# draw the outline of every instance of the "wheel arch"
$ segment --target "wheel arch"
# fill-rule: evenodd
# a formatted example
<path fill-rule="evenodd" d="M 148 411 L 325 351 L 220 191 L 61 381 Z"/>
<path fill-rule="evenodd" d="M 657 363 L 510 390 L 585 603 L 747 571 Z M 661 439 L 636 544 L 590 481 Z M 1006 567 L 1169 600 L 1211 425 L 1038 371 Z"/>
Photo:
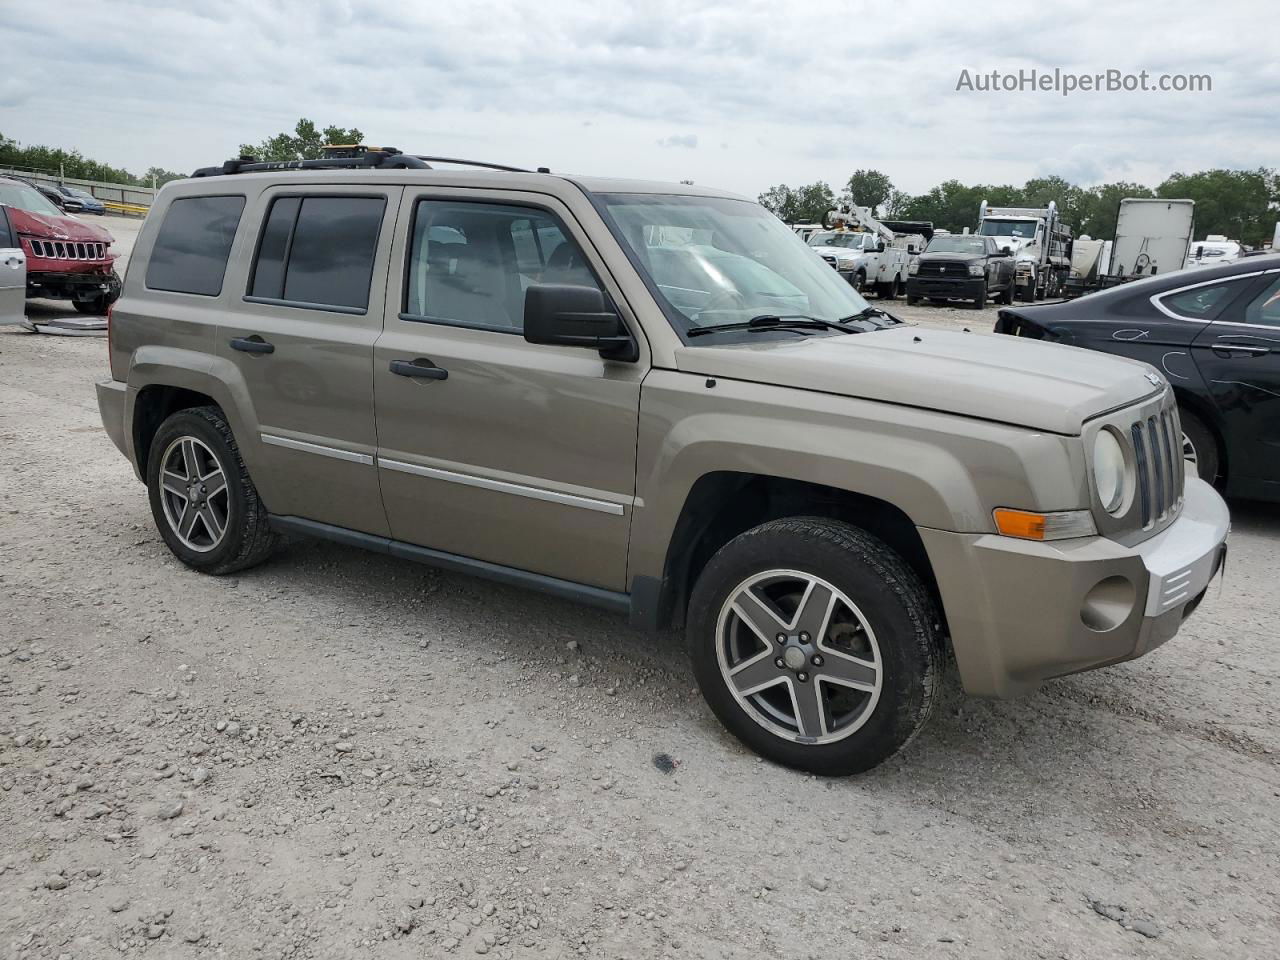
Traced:
<path fill-rule="evenodd" d="M 1210 433 L 1216 445 L 1219 462 L 1218 466 L 1220 481 L 1224 483 L 1230 478 L 1230 451 L 1226 441 L 1226 435 L 1218 411 L 1212 402 L 1198 393 L 1176 383 L 1171 383 L 1178 406 L 1187 410 L 1197 417 Z"/>
<path fill-rule="evenodd" d="M 660 580 L 637 577 L 632 589 L 640 594 L 639 605 L 649 626 L 678 628 L 683 624 L 688 602 L 698 576 L 712 556 L 734 537 L 765 522 L 788 517 L 821 517 L 850 523 L 879 538 L 898 553 L 921 578 L 942 610 L 938 586 L 924 544 L 912 520 L 900 507 L 881 498 L 815 482 L 771 475 L 717 470 L 700 476 L 690 489 L 669 539 Z"/>

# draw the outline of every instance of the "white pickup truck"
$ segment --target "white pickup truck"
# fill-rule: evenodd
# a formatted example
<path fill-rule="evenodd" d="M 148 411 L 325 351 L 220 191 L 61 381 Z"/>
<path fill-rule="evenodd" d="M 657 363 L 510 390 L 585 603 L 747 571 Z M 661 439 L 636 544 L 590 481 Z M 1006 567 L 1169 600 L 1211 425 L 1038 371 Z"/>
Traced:
<path fill-rule="evenodd" d="M 890 230 L 871 217 L 867 208 L 854 207 L 832 211 L 823 222 L 832 228 L 811 234 L 807 241 L 824 260 L 861 292 L 874 288 L 879 298 L 894 299 L 905 289 L 911 252 Z"/>

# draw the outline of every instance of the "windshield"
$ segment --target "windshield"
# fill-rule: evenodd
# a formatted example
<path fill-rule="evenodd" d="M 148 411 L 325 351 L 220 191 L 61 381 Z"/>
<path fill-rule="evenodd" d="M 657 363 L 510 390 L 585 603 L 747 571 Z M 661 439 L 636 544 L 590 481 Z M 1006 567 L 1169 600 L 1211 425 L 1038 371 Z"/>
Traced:
<path fill-rule="evenodd" d="M 1014 237 L 1028 239 L 1032 239 L 1036 236 L 1037 221 L 1031 220 L 994 220 L 989 219 L 983 220 L 978 234 L 989 236 Z"/>
<path fill-rule="evenodd" d="M 939 252 L 950 253 L 970 253 L 981 254 L 985 252 L 985 243 L 982 239 L 972 236 L 946 236 L 932 238 L 927 247 L 926 252 L 933 253 Z"/>
<path fill-rule="evenodd" d="M 49 216 L 62 216 L 61 211 L 34 188 L 18 182 L 0 180 L 0 204 L 28 212 Z"/>
<path fill-rule="evenodd" d="M 807 242 L 812 246 L 836 246 L 854 249 L 861 249 L 874 246 L 874 241 L 870 234 L 825 232 L 813 234 Z"/>
<path fill-rule="evenodd" d="M 811 252 L 788 226 L 755 202 L 720 198 L 641 194 L 597 194 L 612 221 L 611 225 L 672 322 L 682 334 L 692 328 L 746 322 L 757 316 L 803 316 L 836 322 L 868 309 L 868 304 L 840 275 Z M 855 322 L 854 329 L 874 329 L 896 322 L 881 316 Z"/>

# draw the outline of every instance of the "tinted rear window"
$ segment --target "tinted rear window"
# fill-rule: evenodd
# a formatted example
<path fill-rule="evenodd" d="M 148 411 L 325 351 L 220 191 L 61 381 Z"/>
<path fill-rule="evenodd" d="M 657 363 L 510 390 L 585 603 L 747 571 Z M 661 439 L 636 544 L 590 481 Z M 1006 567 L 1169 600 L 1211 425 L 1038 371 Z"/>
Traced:
<path fill-rule="evenodd" d="M 179 198 L 170 204 L 157 236 L 147 268 L 146 287 L 153 289 L 216 297 L 220 293 L 230 250 L 245 202 L 242 195 Z"/>
<path fill-rule="evenodd" d="M 276 198 L 263 228 L 249 295 L 301 305 L 334 306 L 362 310 L 367 309 L 374 261 L 386 200 L 381 197 L 351 197 L 313 196 Z"/>

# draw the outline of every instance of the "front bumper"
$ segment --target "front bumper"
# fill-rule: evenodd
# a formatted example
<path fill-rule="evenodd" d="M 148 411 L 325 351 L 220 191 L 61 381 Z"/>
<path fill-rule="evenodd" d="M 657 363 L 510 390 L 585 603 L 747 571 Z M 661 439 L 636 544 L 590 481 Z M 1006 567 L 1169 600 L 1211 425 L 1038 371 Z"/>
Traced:
<path fill-rule="evenodd" d="M 91 300 L 104 295 L 111 301 L 119 297 L 122 283 L 113 270 L 57 271 L 31 269 L 29 260 L 26 297 L 31 298 L 42 298 L 84 300 Z"/>
<path fill-rule="evenodd" d="M 985 287 L 986 277 L 934 277 L 917 275 L 908 277 L 907 292 L 909 297 L 977 299 Z"/>
<path fill-rule="evenodd" d="M 1224 559 L 1230 523 L 1226 504 L 1213 488 L 1197 478 L 1187 478 L 1182 515 L 1162 532 L 1131 548 L 1100 536 L 1044 543 L 986 534 L 962 534 L 919 528 L 938 583 L 960 673 L 966 691 L 977 695 L 1005 697 L 1027 692 L 1046 679 L 1117 663 L 1144 655 L 1174 637 L 1183 620 L 1195 610 Z"/>

